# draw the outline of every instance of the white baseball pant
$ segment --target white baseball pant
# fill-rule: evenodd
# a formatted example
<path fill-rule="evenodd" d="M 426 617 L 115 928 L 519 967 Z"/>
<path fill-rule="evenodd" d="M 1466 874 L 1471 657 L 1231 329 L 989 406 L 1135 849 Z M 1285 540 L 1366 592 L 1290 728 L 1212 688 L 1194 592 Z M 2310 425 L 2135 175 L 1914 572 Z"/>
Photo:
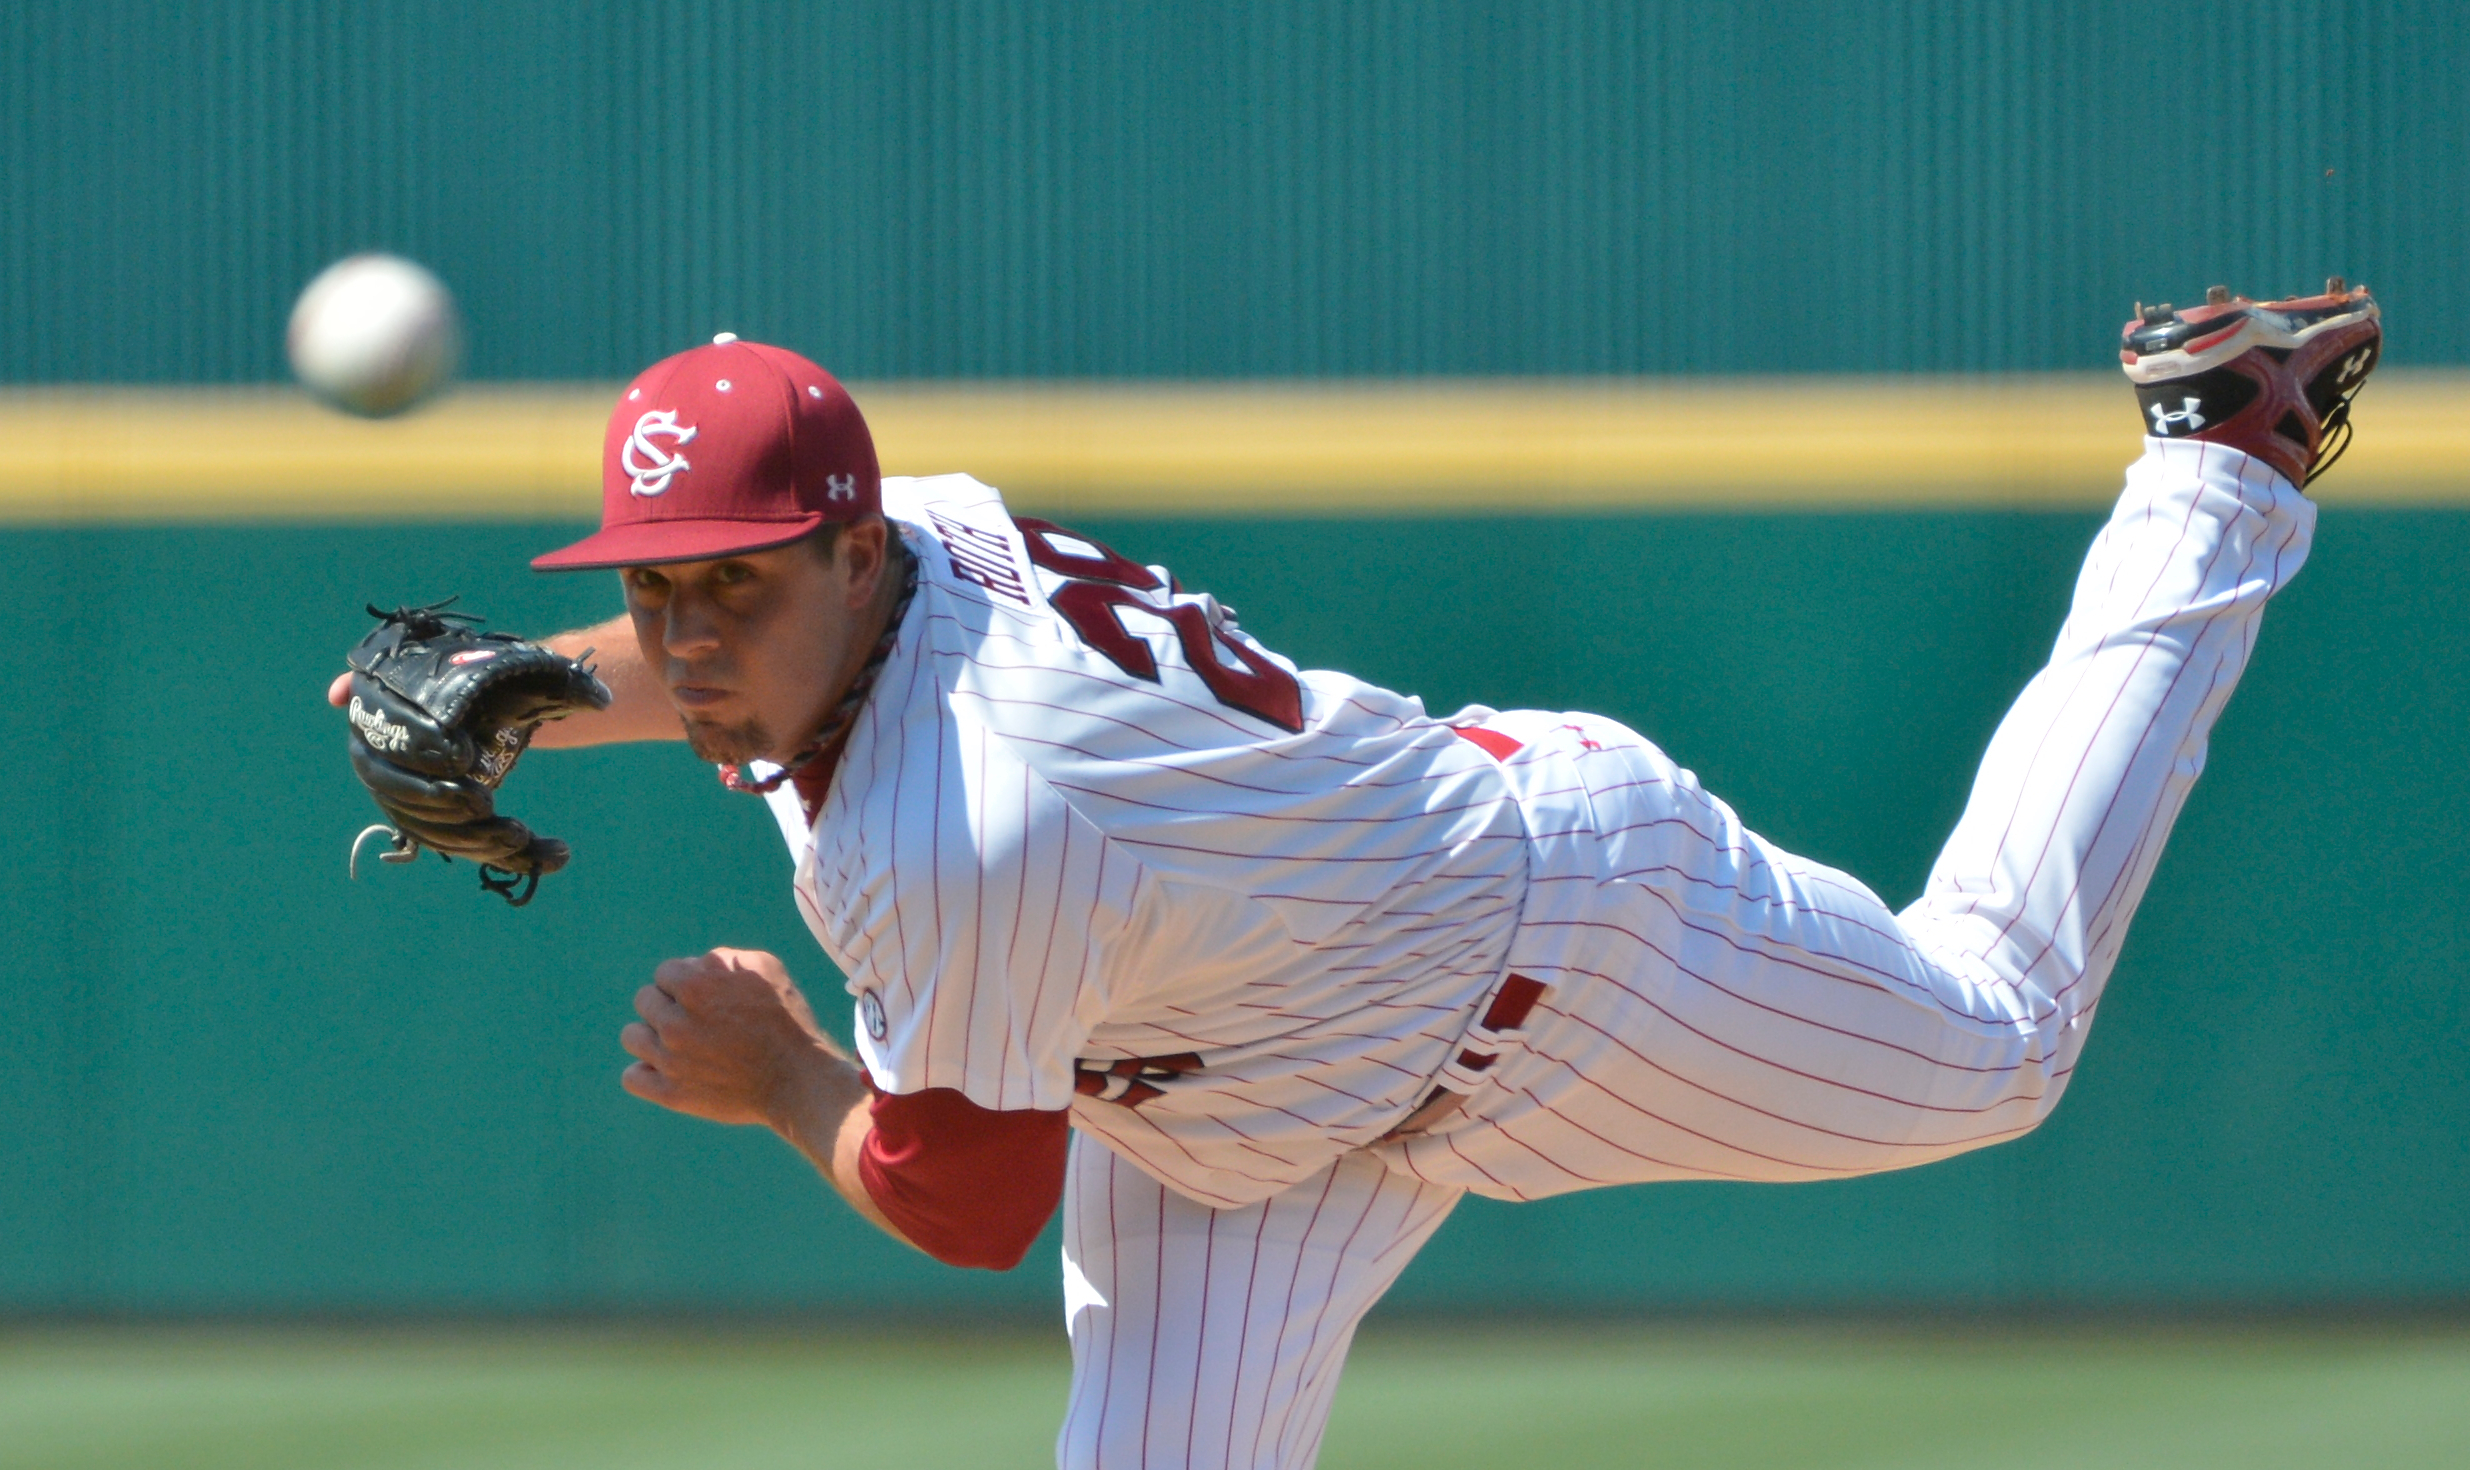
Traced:
<path fill-rule="evenodd" d="M 2151 440 L 2088 556 L 2049 664 L 2023 691 L 1992 739 L 1966 809 L 1918 901 L 1899 916 L 1851 877 L 1774 849 L 1636 734 L 1592 717 L 1509 715 L 1489 723 L 1528 743 L 1513 759 L 1560 762 L 1526 783 L 1543 857 L 1523 925 L 1556 940 L 1512 963 L 1553 988 L 1466 1108 L 1431 1133 L 1345 1156 L 1321 1174 L 1259 1205 L 1217 1211 L 1175 1194 L 1086 1138 L 1077 1139 L 1065 1203 L 1065 1277 L 1075 1381 L 1057 1455 L 1063 1467 L 1309 1467 L 1354 1329 L 1465 1190 L 1523 1199 L 1598 1185 L 1684 1178 L 1815 1180 L 1910 1166 L 2027 1132 L 2056 1105 L 2169 829 L 2204 762 L 2209 731 L 2245 666 L 2265 603 L 2305 562 L 2315 507 L 2264 464 L 2211 445 Z"/>

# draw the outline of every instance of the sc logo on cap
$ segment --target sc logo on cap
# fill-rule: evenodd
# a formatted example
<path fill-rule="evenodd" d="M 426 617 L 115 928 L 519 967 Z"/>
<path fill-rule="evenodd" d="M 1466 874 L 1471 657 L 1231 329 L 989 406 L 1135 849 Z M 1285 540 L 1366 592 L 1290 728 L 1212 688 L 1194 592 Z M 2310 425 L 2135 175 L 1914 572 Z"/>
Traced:
<path fill-rule="evenodd" d="M 660 496 L 669 488 L 672 478 L 692 468 L 686 458 L 673 450 L 696 438 L 697 428 L 679 425 L 677 410 L 654 410 L 641 415 L 620 454 L 620 467 L 631 476 L 631 494 L 645 498 Z M 654 440 L 666 438 L 671 444 L 671 450 L 663 450 Z"/>

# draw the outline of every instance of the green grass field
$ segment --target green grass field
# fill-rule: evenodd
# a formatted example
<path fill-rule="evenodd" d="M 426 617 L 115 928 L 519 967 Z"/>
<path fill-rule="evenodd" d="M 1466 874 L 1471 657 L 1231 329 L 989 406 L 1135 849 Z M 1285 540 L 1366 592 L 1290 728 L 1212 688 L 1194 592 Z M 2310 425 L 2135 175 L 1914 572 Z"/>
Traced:
<path fill-rule="evenodd" d="M 1409 1320 L 1367 1334 L 1357 1351 L 1321 1460 L 1333 1470 L 1442 1470 L 1455 1466 L 1648 1467 L 1893 1467 L 1910 1470 L 2470 1466 L 2470 1328 L 2248 1327 L 1994 1331 L 1986 1328 L 1535 1325 L 1467 1332 Z M 1068 1364 L 1059 1339 L 1020 1334 L 894 1336 L 877 1329 L 682 1330 L 506 1327 L 348 1330 L 303 1328 L 27 1329 L 0 1332 L 0 1466 L 8 1470 L 344 1470 L 544 1470 L 548 1467 L 867 1467 L 894 1470 L 1048 1465 Z"/>

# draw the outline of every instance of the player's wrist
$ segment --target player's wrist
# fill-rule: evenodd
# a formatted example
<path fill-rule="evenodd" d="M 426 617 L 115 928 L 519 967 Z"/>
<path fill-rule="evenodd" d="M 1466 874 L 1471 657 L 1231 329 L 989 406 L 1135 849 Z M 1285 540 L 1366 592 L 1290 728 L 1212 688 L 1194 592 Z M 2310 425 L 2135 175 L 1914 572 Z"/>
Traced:
<path fill-rule="evenodd" d="M 768 1126 L 794 1146 L 805 1152 L 828 1151 L 843 1119 L 850 1110 L 863 1104 L 869 1095 L 861 1069 L 820 1036 L 787 1052 L 777 1061 L 761 1102 L 761 1112 Z"/>

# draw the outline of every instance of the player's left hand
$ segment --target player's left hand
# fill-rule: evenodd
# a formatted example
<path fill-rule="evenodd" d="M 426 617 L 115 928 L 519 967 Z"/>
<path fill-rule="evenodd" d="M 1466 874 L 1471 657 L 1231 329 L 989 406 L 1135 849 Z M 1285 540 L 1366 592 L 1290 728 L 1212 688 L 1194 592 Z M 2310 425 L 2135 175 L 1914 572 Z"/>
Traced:
<path fill-rule="evenodd" d="M 634 998 L 639 1020 L 621 1031 L 621 1046 L 635 1060 L 620 1079 L 630 1093 L 673 1110 L 721 1123 L 777 1125 L 800 1108 L 822 1073 L 851 1066 L 816 1023 L 813 1012 L 778 958 L 765 952 L 721 948 L 696 957 L 666 960 Z"/>

